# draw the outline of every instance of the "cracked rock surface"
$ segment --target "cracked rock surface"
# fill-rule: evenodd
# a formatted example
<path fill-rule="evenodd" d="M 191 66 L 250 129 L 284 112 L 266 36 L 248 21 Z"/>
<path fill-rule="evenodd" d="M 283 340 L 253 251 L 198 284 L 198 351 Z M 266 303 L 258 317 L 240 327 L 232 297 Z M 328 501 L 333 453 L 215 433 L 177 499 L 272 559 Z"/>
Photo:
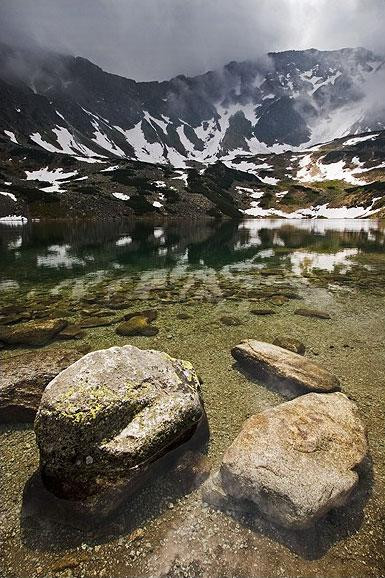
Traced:
<path fill-rule="evenodd" d="M 318 392 L 323 393 L 335 391 L 340 389 L 340 383 L 338 378 L 315 362 L 303 356 L 273 344 L 249 339 L 243 341 L 232 349 L 232 356 L 243 366 L 257 377 L 271 385 L 288 397 L 294 397 L 301 394 L 311 392 Z"/>

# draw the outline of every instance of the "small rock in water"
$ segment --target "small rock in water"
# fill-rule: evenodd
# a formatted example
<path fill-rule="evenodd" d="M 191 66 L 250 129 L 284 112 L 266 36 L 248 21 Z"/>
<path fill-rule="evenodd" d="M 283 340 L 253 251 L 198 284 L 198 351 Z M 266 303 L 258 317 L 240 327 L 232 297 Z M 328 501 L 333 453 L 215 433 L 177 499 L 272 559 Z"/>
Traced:
<path fill-rule="evenodd" d="M 307 528 L 331 509 L 344 505 L 348 500 L 359 479 L 357 468 L 365 459 L 368 449 L 365 428 L 359 417 L 357 406 L 342 393 L 326 394 L 309 394 L 255 415 L 245 422 L 239 435 L 225 453 L 219 470 L 203 486 L 203 499 L 214 506 L 250 511 L 254 508 L 270 520 L 280 525 L 291 528 Z"/>
<path fill-rule="evenodd" d="M 283 295 L 274 295 L 269 299 L 272 304 L 275 305 L 280 306 L 286 304 L 288 301 L 289 303 L 289 298 Z"/>
<path fill-rule="evenodd" d="M 273 342 L 273 344 L 287 350 L 291 351 L 300 355 L 305 355 L 305 345 L 300 341 L 294 338 L 288 337 L 277 337 Z"/>
<path fill-rule="evenodd" d="M 268 276 L 279 275 L 283 275 L 283 270 L 279 268 L 264 268 L 260 270 L 261 275 Z"/>
<path fill-rule="evenodd" d="M 52 349 L 54 350 L 33 351 L 8 358 L 1 362 L 0 381 L 0 422 L 33 422 L 44 390 L 50 381 L 64 369 L 80 358 L 82 354 L 74 350 Z"/>
<path fill-rule="evenodd" d="M 291 396 L 298 395 L 312 391 L 319 392 L 330 392 L 340 389 L 340 384 L 338 378 L 314 362 L 300 355 L 272 344 L 251 340 L 246 340 L 234 347 L 231 352 L 233 357 L 241 364 L 243 364 L 260 379 L 277 388 L 284 394 Z"/>
<path fill-rule="evenodd" d="M 112 318 L 108 318 L 100 317 L 94 316 L 96 317 L 90 317 L 80 321 L 79 323 L 79 327 L 82 328 L 88 328 L 99 327 L 108 326 L 116 322 L 116 319 Z"/>
<path fill-rule="evenodd" d="M 191 319 L 191 315 L 182 312 L 182 313 L 177 314 L 177 319 L 184 320 Z"/>
<path fill-rule="evenodd" d="M 57 339 L 70 340 L 74 339 L 78 340 L 83 338 L 86 334 L 86 333 L 80 326 L 74 325 L 69 325 L 61 331 L 57 336 Z"/>
<path fill-rule="evenodd" d="M 260 316 L 264 316 L 271 315 L 275 314 L 275 311 L 272 309 L 259 309 L 255 308 L 250 310 L 250 313 L 254 315 Z"/>
<path fill-rule="evenodd" d="M 116 331 L 117 334 L 123 336 L 133 336 L 137 335 L 148 336 L 152 336 L 156 335 L 160 330 L 156 327 L 151 325 L 148 317 L 143 315 L 136 315 L 131 317 L 117 326 Z"/>
<path fill-rule="evenodd" d="M 227 326 L 238 326 L 242 324 L 241 320 L 239 318 L 231 316 L 222 316 L 220 319 L 221 323 Z"/>
<path fill-rule="evenodd" d="M 294 313 L 297 315 L 322 319 L 331 319 L 331 318 L 330 314 L 324 311 L 307 308 L 299 308 L 301 309 L 297 309 Z"/>
<path fill-rule="evenodd" d="M 68 325 L 68 321 L 61 319 L 51 319 L 44 321 L 29 321 L 25 323 L 20 323 L 16 325 L 8 326 L 0 326 L 0 341 L 10 345 L 26 345 L 37 346 L 44 345 L 54 338 L 54 337 Z"/>
<path fill-rule="evenodd" d="M 138 312 L 131 312 L 126 314 L 122 317 L 121 321 L 127 321 L 133 318 L 134 317 L 143 317 L 147 319 L 149 323 L 156 320 L 158 316 L 158 314 L 157 310 L 151 309 L 147 310 L 145 310 Z"/>

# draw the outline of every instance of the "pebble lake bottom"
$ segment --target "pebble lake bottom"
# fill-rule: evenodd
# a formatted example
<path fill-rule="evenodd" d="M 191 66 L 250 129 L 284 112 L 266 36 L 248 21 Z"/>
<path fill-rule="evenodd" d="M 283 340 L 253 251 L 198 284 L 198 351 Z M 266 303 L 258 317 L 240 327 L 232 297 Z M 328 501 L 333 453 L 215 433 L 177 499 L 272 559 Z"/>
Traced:
<path fill-rule="evenodd" d="M 67 331 L 67 339 L 53 339 L 43 346 L 8 346 L 0 350 L 0 364 L 14 357 L 18 364 L 32 351 L 55 352 L 66 349 L 81 353 L 129 343 L 143 349 L 157 349 L 191 362 L 199 375 L 210 434 L 187 444 L 173 460 L 166 460 L 152 478 L 139 488 L 111 520 L 90 524 L 64 518 L 42 494 L 38 478 L 39 457 L 32 423 L 2 423 L 0 431 L 0 578 L 54 577 L 203 576 L 384 576 L 385 565 L 385 222 L 370 220 L 319 220 L 296 221 L 268 220 L 214 223 L 87 222 L 33 223 L 0 226 L 0 321 L 16 327 L 31 319 L 61 318 L 82 331 Z M 295 338 L 305 346 L 305 355 L 340 378 L 342 391 L 357 404 L 368 433 L 370 462 L 350 503 L 334 510 L 308 530 L 284 530 L 255 513 L 233 514 L 218 510 L 202 502 L 200 480 L 208 469 L 216 470 L 223 455 L 249 416 L 287 401 L 283 395 L 238 370 L 229 351 L 246 338 L 272 343 L 276 338 Z M 122 315 L 146 310 L 158 312 L 147 335 L 125 336 L 115 332 Z M 297 308 L 315 309 L 326 314 L 322 317 L 295 315 Z M 270 310 L 266 316 L 251 311 Z"/>

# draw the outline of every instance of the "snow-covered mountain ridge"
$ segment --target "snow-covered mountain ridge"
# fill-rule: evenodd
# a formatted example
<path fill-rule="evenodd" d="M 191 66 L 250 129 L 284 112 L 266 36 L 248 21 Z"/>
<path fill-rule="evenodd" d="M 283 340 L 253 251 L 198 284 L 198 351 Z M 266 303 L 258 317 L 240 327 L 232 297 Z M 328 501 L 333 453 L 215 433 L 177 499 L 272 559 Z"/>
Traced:
<path fill-rule="evenodd" d="M 263 217 L 295 219 L 314 218 L 385 218 L 385 130 L 342 138 L 302 151 L 252 155 L 245 154 L 190 168 L 176 168 L 166 164 L 157 164 L 127 159 L 108 158 L 92 159 L 47 151 L 42 148 L 21 145 L 11 141 L 0 149 L 0 223 L 5 221 L 11 224 L 32 219 L 49 219 L 66 218 L 105 219 L 138 216 L 150 216 L 152 220 L 168 217 L 188 219 Z"/>
<path fill-rule="evenodd" d="M 199 163 L 210 164 L 219 159 L 230 159 L 240 154 L 257 154 L 280 153 L 290 149 L 295 151 L 336 138 L 385 129 L 385 106 L 372 105 L 370 88 L 379 85 L 385 78 L 384 60 L 363 48 L 324 52 L 313 50 L 273 53 L 254 62 L 229 63 L 223 69 L 191 78 L 180 76 L 165 82 L 138 82 L 107 73 L 85 59 L 43 52 L 28 52 L 2 45 L 0 49 L 0 91 L 2 106 L 0 112 L 0 143 L 13 142 L 90 160 L 114 157 L 166 164 L 181 168 Z"/>

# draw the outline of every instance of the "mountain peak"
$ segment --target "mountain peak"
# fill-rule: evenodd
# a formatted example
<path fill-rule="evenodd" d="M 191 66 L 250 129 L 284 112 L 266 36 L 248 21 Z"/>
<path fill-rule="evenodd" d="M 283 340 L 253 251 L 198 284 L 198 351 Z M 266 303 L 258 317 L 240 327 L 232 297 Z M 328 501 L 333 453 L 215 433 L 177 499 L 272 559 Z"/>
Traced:
<path fill-rule="evenodd" d="M 140 83 L 106 72 L 85 58 L 40 51 L 27 54 L 22 49 L 14 50 L 2 46 L 0 50 L 0 77 L 3 81 L 0 88 L 4 105 L 0 114 L 0 131 L 12 132 L 19 143 L 80 156 L 102 155 L 134 158 L 144 161 L 166 163 L 183 166 L 187 163 L 209 163 L 240 151 L 257 154 L 304 147 L 353 132 L 384 128 L 385 114 L 383 110 L 368 110 L 362 114 L 368 82 L 374 82 L 381 61 L 370 51 L 362 47 L 327 51 L 312 49 L 269 53 L 265 58 L 241 62 L 231 61 L 220 70 L 193 77 L 181 74 L 169 81 Z"/>

